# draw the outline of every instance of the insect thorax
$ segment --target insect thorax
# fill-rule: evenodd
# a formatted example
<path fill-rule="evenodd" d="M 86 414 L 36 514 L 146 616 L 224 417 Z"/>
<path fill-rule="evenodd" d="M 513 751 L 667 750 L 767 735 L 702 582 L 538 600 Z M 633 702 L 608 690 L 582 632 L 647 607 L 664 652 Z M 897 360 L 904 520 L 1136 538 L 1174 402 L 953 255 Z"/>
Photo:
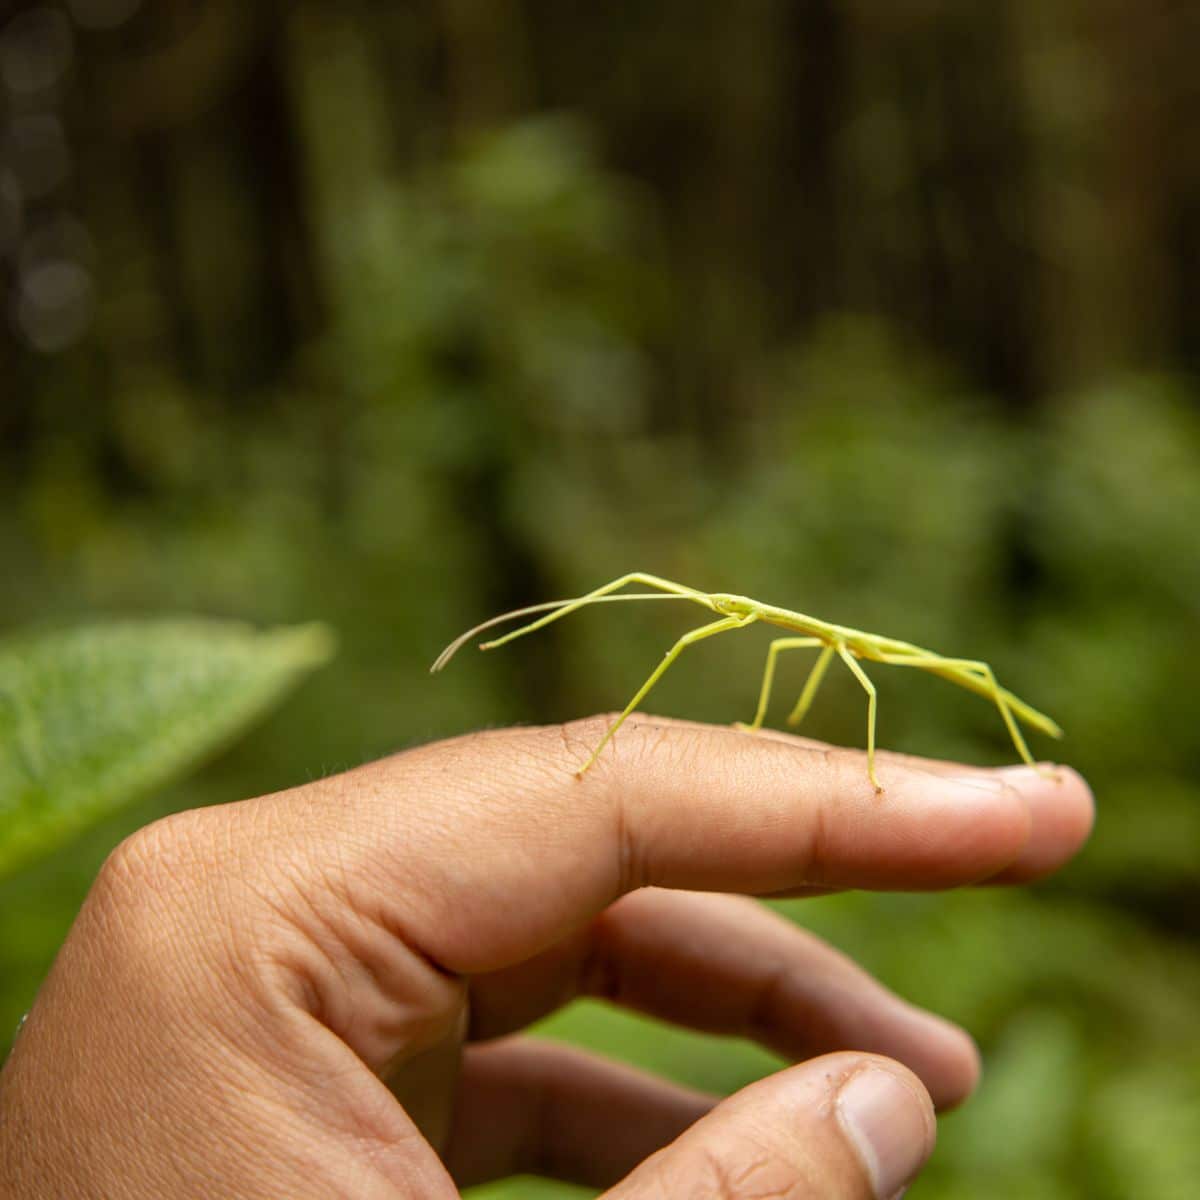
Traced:
<path fill-rule="evenodd" d="M 746 616 L 758 611 L 763 607 L 747 597 L 732 594 L 720 593 L 712 593 L 708 598 L 714 611 L 723 615 L 734 616 Z"/>

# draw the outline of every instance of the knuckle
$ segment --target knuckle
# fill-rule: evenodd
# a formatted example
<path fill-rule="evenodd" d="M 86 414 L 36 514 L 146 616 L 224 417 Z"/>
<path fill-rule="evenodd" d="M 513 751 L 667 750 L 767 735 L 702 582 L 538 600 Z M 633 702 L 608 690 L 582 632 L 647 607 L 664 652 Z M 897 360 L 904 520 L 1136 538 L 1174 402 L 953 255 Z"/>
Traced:
<path fill-rule="evenodd" d="M 616 712 L 607 712 L 567 721 L 555 727 L 559 736 L 561 748 L 572 767 L 576 768 L 586 760 L 605 735 L 607 731 L 619 718 L 620 714 Z M 600 765 L 599 759 L 592 769 Z"/>
<path fill-rule="evenodd" d="M 175 890 L 187 890 L 189 876 L 194 876 L 199 855 L 194 836 L 199 814 L 188 812 L 161 818 L 129 835 L 108 855 L 97 877 L 97 889 L 104 894 L 139 897 L 151 890 L 159 899 L 167 897 Z"/>
<path fill-rule="evenodd" d="M 694 767 L 705 751 L 709 731 L 691 727 L 672 724 L 650 724 L 645 726 L 642 741 L 642 752 L 647 759 L 673 771 L 683 771 Z"/>
<path fill-rule="evenodd" d="M 562 723 L 558 728 L 563 748 L 571 755 L 573 761 L 581 762 L 589 757 L 605 736 L 622 718 L 622 712 L 613 710 L 591 715 Z M 619 731 L 590 770 L 590 774 L 603 764 L 621 756 L 622 748 L 627 752 L 631 746 L 640 747 L 646 725 L 636 712 L 626 718 Z"/>
<path fill-rule="evenodd" d="M 493 781 L 509 787 L 542 789 L 547 786 L 555 790 L 576 779 L 581 769 L 603 737 L 607 728 L 602 715 L 539 727 L 506 731 L 506 752 L 492 757 L 491 777 Z M 592 791 L 607 773 L 609 754 L 607 750 L 580 778 Z"/>
<path fill-rule="evenodd" d="M 651 883 L 652 875 L 645 851 L 645 839 L 638 829 L 638 824 L 631 801 L 626 796 L 618 796 L 613 811 L 613 838 L 616 850 L 616 873 L 618 894 L 639 891 Z"/>
<path fill-rule="evenodd" d="M 624 719 L 619 730 L 588 770 L 584 779 L 610 780 L 616 772 L 630 773 L 652 765 L 657 769 L 681 771 L 692 767 L 705 752 L 711 729 L 651 717 L 635 711 Z M 560 752 L 564 749 L 573 770 L 582 765 L 624 715 L 618 711 L 610 711 L 566 722 L 556 727 Z"/>
<path fill-rule="evenodd" d="M 653 740 L 638 736 L 622 740 L 619 734 L 591 765 L 581 779 L 593 799 L 611 813 L 611 836 L 615 858 L 615 886 L 618 894 L 639 890 L 649 882 L 648 866 L 645 862 L 636 802 L 625 789 L 612 786 L 614 772 L 630 770 L 629 754 L 639 761 Z M 574 770 L 586 762 L 612 726 L 622 715 L 618 712 L 607 712 L 568 722 L 556 727 L 561 750 Z M 637 730 L 635 717 L 623 727 L 621 732 Z"/>
<path fill-rule="evenodd" d="M 264 853 L 260 845 L 243 845 L 244 825 L 230 821 L 223 809 L 201 809 L 174 814 L 151 823 L 127 837 L 110 854 L 100 869 L 87 901 L 91 911 L 100 914 L 115 937 L 128 948 L 155 945 L 163 936 L 213 947 L 236 942 L 243 950 L 255 946 L 269 926 L 278 923 L 278 906 L 264 917 L 264 903 L 281 891 L 276 853 Z"/>
<path fill-rule="evenodd" d="M 184 995 L 196 983 L 207 929 L 221 930 L 224 926 L 210 902 L 202 873 L 196 869 L 199 852 L 184 831 L 195 820 L 190 813 L 186 821 L 174 816 L 156 821 L 125 838 L 103 862 L 71 936 L 99 949 L 112 972 L 129 974 L 159 999 L 169 996 L 182 1005 L 194 1003 Z"/>
<path fill-rule="evenodd" d="M 231 820 L 227 809 L 197 809 L 156 820 L 123 840 L 106 859 L 87 899 L 87 926 L 114 957 L 147 971 L 147 986 L 176 997 L 180 1004 L 227 1008 L 233 998 L 241 1003 L 262 1001 L 280 974 L 276 969 L 282 953 L 297 943 L 298 920 L 286 901 L 290 897 L 276 855 L 241 843 L 250 830 L 240 818 Z M 159 967 L 170 962 L 172 970 L 164 975 Z"/>

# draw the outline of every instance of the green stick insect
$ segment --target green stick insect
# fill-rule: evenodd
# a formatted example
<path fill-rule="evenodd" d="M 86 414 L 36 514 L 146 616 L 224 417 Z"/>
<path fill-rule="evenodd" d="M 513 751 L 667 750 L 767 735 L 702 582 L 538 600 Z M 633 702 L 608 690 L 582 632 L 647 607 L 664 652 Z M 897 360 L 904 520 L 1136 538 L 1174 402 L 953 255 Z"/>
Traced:
<path fill-rule="evenodd" d="M 751 733 L 763 727 L 779 654 L 790 649 L 820 649 L 787 725 L 795 727 L 805 717 L 834 656 L 844 662 L 868 696 L 867 761 L 869 777 L 877 792 L 883 791 L 875 769 L 877 695 L 875 687 L 860 664 L 860 660 L 917 668 L 943 678 L 994 702 L 1023 761 L 1035 766 L 1018 721 L 1057 739 L 1063 732 L 1054 721 L 1000 686 L 991 667 L 983 661 L 946 657 L 910 643 L 835 624 L 736 594 L 705 592 L 639 571 L 623 576 L 579 598 L 543 603 L 501 614 L 464 633 L 444 650 L 430 670 L 439 672 L 462 646 L 479 634 L 509 620 L 542 614 L 530 623 L 480 646 L 489 651 L 540 629 L 588 605 L 623 601 L 670 600 L 696 603 L 719 617 L 681 636 L 610 727 L 578 773 L 581 777 L 596 761 L 606 745 L 686 647 L 713 636 L 762 622 L 801 635 L 776 638 L 769 646 L 756 714 L 750 723 L 738 726 Z M 654 591 L 616 594 L 631 583 Z"/>

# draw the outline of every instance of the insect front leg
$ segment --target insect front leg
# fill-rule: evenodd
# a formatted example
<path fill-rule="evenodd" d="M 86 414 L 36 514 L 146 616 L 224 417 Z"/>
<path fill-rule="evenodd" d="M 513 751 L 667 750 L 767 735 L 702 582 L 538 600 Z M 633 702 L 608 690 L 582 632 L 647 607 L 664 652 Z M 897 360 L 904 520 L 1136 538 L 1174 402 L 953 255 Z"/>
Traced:
<path fill-rule="evenodd" d="M 867 751 L 868 773 L 870 780 L 877 792 L 882 792 L 883 788 L 878 779 L 875 768 L 875 748 L 877 696 L 875 687 L 860 665 L 843 643 L 836 644 L 837 652 L 858 680 L 868 695 L 868 728 Z"/>
<path fill-rule="evenodd" d="M 823 644 L 818 638 L 798 638 L 786 637 L 775 639 L 769 645 L 757 710 L 754 719 L 750 724 L 738 723 L 738 728 L 748 732 L 756 732 L 762 727 L 768 707 L 778 656 L 784 650 L 816 647 Z"/>
<path fill-rule="evenodd" d="M 728 617 L 693 630 L 682 636 L 666 654 L 660 663 L 630 701 L 618 718 L 609 728 L 589 758 L 576 773 L 581 776 L 595 763 L 601 753 L 620 727 L 641 702 L 686 647 L 704 639 L 726 631 L 745 627 L 758 619 L 755 615 Z"/>
<path fill-rule="evenodd" d="M 483 644 L 481 648 L 485 650 L 495 649 L 511 641 L 536 631 L 576 611 L 594 601 L 607 596 L 634 582 L 665 593 L 692 599 L 708 607 L 707 594 L 667 580 L 641 572 L 633 572 L 614 580 L 536 620 L 489 642 Z"/>

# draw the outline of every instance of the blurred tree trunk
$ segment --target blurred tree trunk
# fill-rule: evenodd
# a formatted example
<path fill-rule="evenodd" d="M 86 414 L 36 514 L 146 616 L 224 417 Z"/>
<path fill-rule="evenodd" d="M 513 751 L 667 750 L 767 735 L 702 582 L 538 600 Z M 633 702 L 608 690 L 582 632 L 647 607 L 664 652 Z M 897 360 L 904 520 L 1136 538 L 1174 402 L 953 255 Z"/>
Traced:
<path fill-rule="evenodd" d="M 780 93 L 772 124 L 771 162 L 774 168 L 769 177 L 762 268 L 772 294 L 788 300 L 776 317 L 778 335 L 795 320 L 806 323 L 845 303 L 851 293 L 845 272 L 852 255 L 845 252 L 859 235 L 856 219 L 859 197 L 843 194 L 846 170 L 842 160 L 850 94 L 850 50 L 845 6 L 837 0 L 815 0 L 806 4 L 785 6 L 776 36 Z"/>
<path fill-rule="evenodd" d="M 446 50 L 448 95 L 453 125 L 459 136 L 493 128 L 525 111 L 530 101 L 530 81 L 521 5 L 513 0 L 439 0 Z"/>
<path fill-rule="evenodd" d="M 371 308 L 378 299 L 372 285 L 382 260 L 399 252 L 400 229 L 381 208 L 381 200 L 394 175 L 397 157 L 388 92 L 377 56 L 383 49 L 371 36 L 370 10 L 305 0 L 290 7 L 286 24 L 286 73 L 292 116 L 303 152 L 300 168 L 309 229 L 326 310 L 334 322 L 332 333 L 342 349 L 333 359 L 345 371 L 335 383 L 346 396 L 368 399 L 381 383 L 369 367 L 379 359 L 379 347 L 371 345 Z M 402 61 L 390 60 L 392 69 L 403 70 Z"/>
<path fill-rule="evenodd" d="M 764 292 L 763 267 L 777 252 L 770 224 L 774 135 L 784 98 L 781 92 L 786 5 L 778 0 L 756 0 L 748 4 L 695 6 L 706 25 L 705 33 L 708 85 L 700 101 L 710 143 L 707 155 L 697 160 L 689 191 L 692 202 L 684 231 L 691 246 L 704 247 L 704 253 L 689 255 L 692 277 L 687 286 L 698 307 L 688 317 L 679 365 L 685 386 L 696 396 L 696 425 L 710 433 L 716 465 L 728 471 L 737 463 L 729 438 L 754 411 L 753 383 L 768 342 L 767 315 L 771 307 Z"/>

